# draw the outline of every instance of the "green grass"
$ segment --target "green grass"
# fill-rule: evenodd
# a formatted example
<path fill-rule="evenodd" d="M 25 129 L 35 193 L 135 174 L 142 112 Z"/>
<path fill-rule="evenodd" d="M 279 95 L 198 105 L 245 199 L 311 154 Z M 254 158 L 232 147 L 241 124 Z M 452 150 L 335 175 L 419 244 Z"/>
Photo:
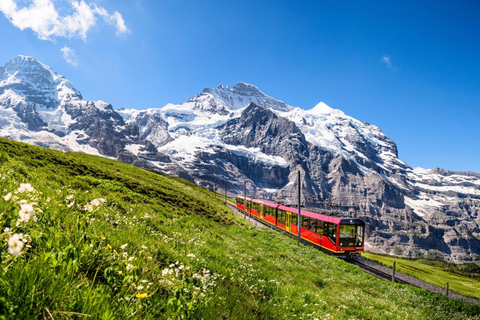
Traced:
<path fill-rule="evenodd" d="M 0 196 L 13 195 L 8 201 L 0 197 L 0 319 L 276 319 L 479 319 L 480 308 L 418 289 L 379 280 L 340 260 L 304 246 L 297 247 L 296 241 L 268 229 L 254 229 L 236 215 L 214 194 L 182 179 L 168 177 L 104 158 L 78 153 L 63 153 L 0 139 Z M 9 242 L 15 234 L 22 234 L 25 242 L 20 254 L 10 253 Z M 27 221 L 19 221 L 21 203 L 33 205 L 34 215 Z M 20 183 L 30 183 L 34 190 L 29 192 L 19 190 Z"/>
<path fill-rule="evenodd" d="M 474 298 L 480 300 L 480 284 L 479 279 L 454 271 L 459 268 L 452 268 L 449 264 L 442 261 L 435 261 L 423 259 L 411 260 L 413 259 L 404 259 L 391 256 L 380 255 L 371 253 L 365 253 L 361 256 L 367 259 L 378 262 L 386 267 L 393 268 L 393 261 L 396 261 L 396 270 L 407 275 L 417 278 L 426 282 L 442 288 L 446 288 L 446 283 L 449 282 L 449 290 L 465 296 Z"/>

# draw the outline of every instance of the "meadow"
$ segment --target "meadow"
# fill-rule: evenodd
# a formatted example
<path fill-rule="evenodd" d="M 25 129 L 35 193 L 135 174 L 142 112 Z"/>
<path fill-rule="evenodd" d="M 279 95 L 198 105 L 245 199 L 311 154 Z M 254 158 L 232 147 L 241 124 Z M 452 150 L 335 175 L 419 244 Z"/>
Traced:
<path fill-rule="evenodd" d="M 478 270 L 473 270 L 476 272 L 469 272 L 465 271 L 467 265 L 455 265 L 443 261 L 424 259 L 404 259 L 396 257 L 369 253 L 363 253 L 362 257 L 379 263 L 389 268 L 393 268 L 393 262 L 396 261 L 396 270 L 407 275 L 411 276 L 441 288 L 446 288 L 446 283 L 449 282 L 449 290 L 465 296 L 480 300 L 480 286 Z"/>
<path fill-rule="evenodd" d="M 296 241 L 266 228 L 256 229 L 237 216 L 213 193 L 184 180 L 170 177 L 101 157 L 78 153 L 65 153 L 0 139 L 0 319 L 315 319 L 480 319 L 480 307 L 415 288 L 380 280 L 364 273 L 354 266 L 305 246 L 298 246 Z"/>

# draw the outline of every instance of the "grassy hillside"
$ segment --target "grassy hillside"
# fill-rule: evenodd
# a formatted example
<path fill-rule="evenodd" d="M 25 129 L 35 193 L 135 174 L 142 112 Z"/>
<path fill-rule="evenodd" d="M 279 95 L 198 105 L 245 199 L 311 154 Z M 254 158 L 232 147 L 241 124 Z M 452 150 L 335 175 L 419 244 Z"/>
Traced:
<path fill-rule="evenodd" d="M 437 261 L 422 259 L 413 260 L 411 259 L 403 259 L 395 257 L 368 253 L 364 253 L 363 257 L 380 263 L 386 267 L 393 268 L 393 261 L 396 261 L 396 270 L 400 272 L 422 280 L 426 282 L 442 288 L 446 288 L 446 282 L 449 282 L 449 290 L 465 296 L 474 298 L 480 300 L 480 283 L 478 280 L 478 273 L 472 273 L 468 274 L 465 270 L 469 265 L 473 265 L 477 267 L 474 271 L 478 271 L 478 267 L 475 263 L 457 266 L 443 261 Z"/>
<path fill-rule="evenodd" d="M 460 301 L 452 301 L 425 291 L 379 280 L 360 271 L 353 266 L 304 246 L 298 247 L 294 240 L 267 229 L 253 229 L 235 215 L 212 193 L 187 182 L 99 157 L 74 153 L 63 153 L 0 139 L 0 218 L 0 318 L 15 319 L 295 319 L 479 319 L 480 308 Z"/>

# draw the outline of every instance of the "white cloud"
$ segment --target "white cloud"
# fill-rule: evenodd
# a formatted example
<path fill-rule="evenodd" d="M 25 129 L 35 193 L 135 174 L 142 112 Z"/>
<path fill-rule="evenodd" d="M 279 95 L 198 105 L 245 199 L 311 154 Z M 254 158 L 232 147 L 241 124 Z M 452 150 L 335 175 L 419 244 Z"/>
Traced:
<path fill-rule="evenodd" d="M 74 50 L 65 45 L 61 50 L 63 54 L 63 58 L 67 61 L 66 62 L 74 66 L 78 66 L 78 62 Z"/>
<path fill-rule="evenodd" d="M 382 62 L 386 64 L 388 68 L 392 69 L 394 72 L 396 69 L 392 64 L 390 57 L 386 56 L 383 56 L 382 58 Z"/>
<path fill-rule="evenodd" d="M 27 4 L 22 6 L 17 5 L 18 0 L 0 0 L 0 9 L 13 25 L 21 30 L 30 29 L 36 33 L 39 39 L 46 40 L 51 40 L 56 37 L 64 37 L 69 38 L 78 36 L 86 41 L 87 33 L 95 25 L 99 16 L 108 24 L 113 25 L 117 30 L 116 34 L 119 35 L 129 32 L 122 15 L 118 12 L 111 14 L 105 9 L 94 4 L 89 4 L 84 1 L 62 0 L 56 0 L 57 7 L 54 6 L 53 0 L 31 0 L 21 1 Z M 64 15 L 59 15 L 59 9 L 68 13 Z M 62 8 L 58 7 L 59 2 L 65 4 Z"/>

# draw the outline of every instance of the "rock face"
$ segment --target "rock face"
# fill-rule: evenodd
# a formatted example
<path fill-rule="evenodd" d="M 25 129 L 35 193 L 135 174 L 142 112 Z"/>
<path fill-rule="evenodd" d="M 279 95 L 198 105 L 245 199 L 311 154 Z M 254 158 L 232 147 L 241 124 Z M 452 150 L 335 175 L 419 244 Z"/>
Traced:
<path fill-rule="evenodd" d="M 367 223 L 367 250 L 406 256 L 417 256 L 429 252 L 442 255 L 448 260 L 459 262 L 480 258 L 480 174 L 469 172 L 452 172 L 437 168 L 432 170 L 413 169 L 399 159 L 396 144 L 377 127 L 357 120 L 322 103 L 309 110 L 292 107 L 263 93 L 253 85 L 240 83 L 232 87 L 221 86 L 210 88 L 180 104 L 169 104 L 159 109 L 137 110 L 114 110 L 110 104 L 102 101 L 85 101 L 72 83 L 45 65 L 30 57 L 19 56 L 0 68 L 0 136 L 61 150 L 78 151 L 103 155 L 139 166 L 182 177 L 208 188 L 228 186 L 230 196 L 243 192 L 245 181 L 249 195 L 296 204 L 297 172 L 302 176 L 302 203 L 307 207 L 364 219 Z"/>

